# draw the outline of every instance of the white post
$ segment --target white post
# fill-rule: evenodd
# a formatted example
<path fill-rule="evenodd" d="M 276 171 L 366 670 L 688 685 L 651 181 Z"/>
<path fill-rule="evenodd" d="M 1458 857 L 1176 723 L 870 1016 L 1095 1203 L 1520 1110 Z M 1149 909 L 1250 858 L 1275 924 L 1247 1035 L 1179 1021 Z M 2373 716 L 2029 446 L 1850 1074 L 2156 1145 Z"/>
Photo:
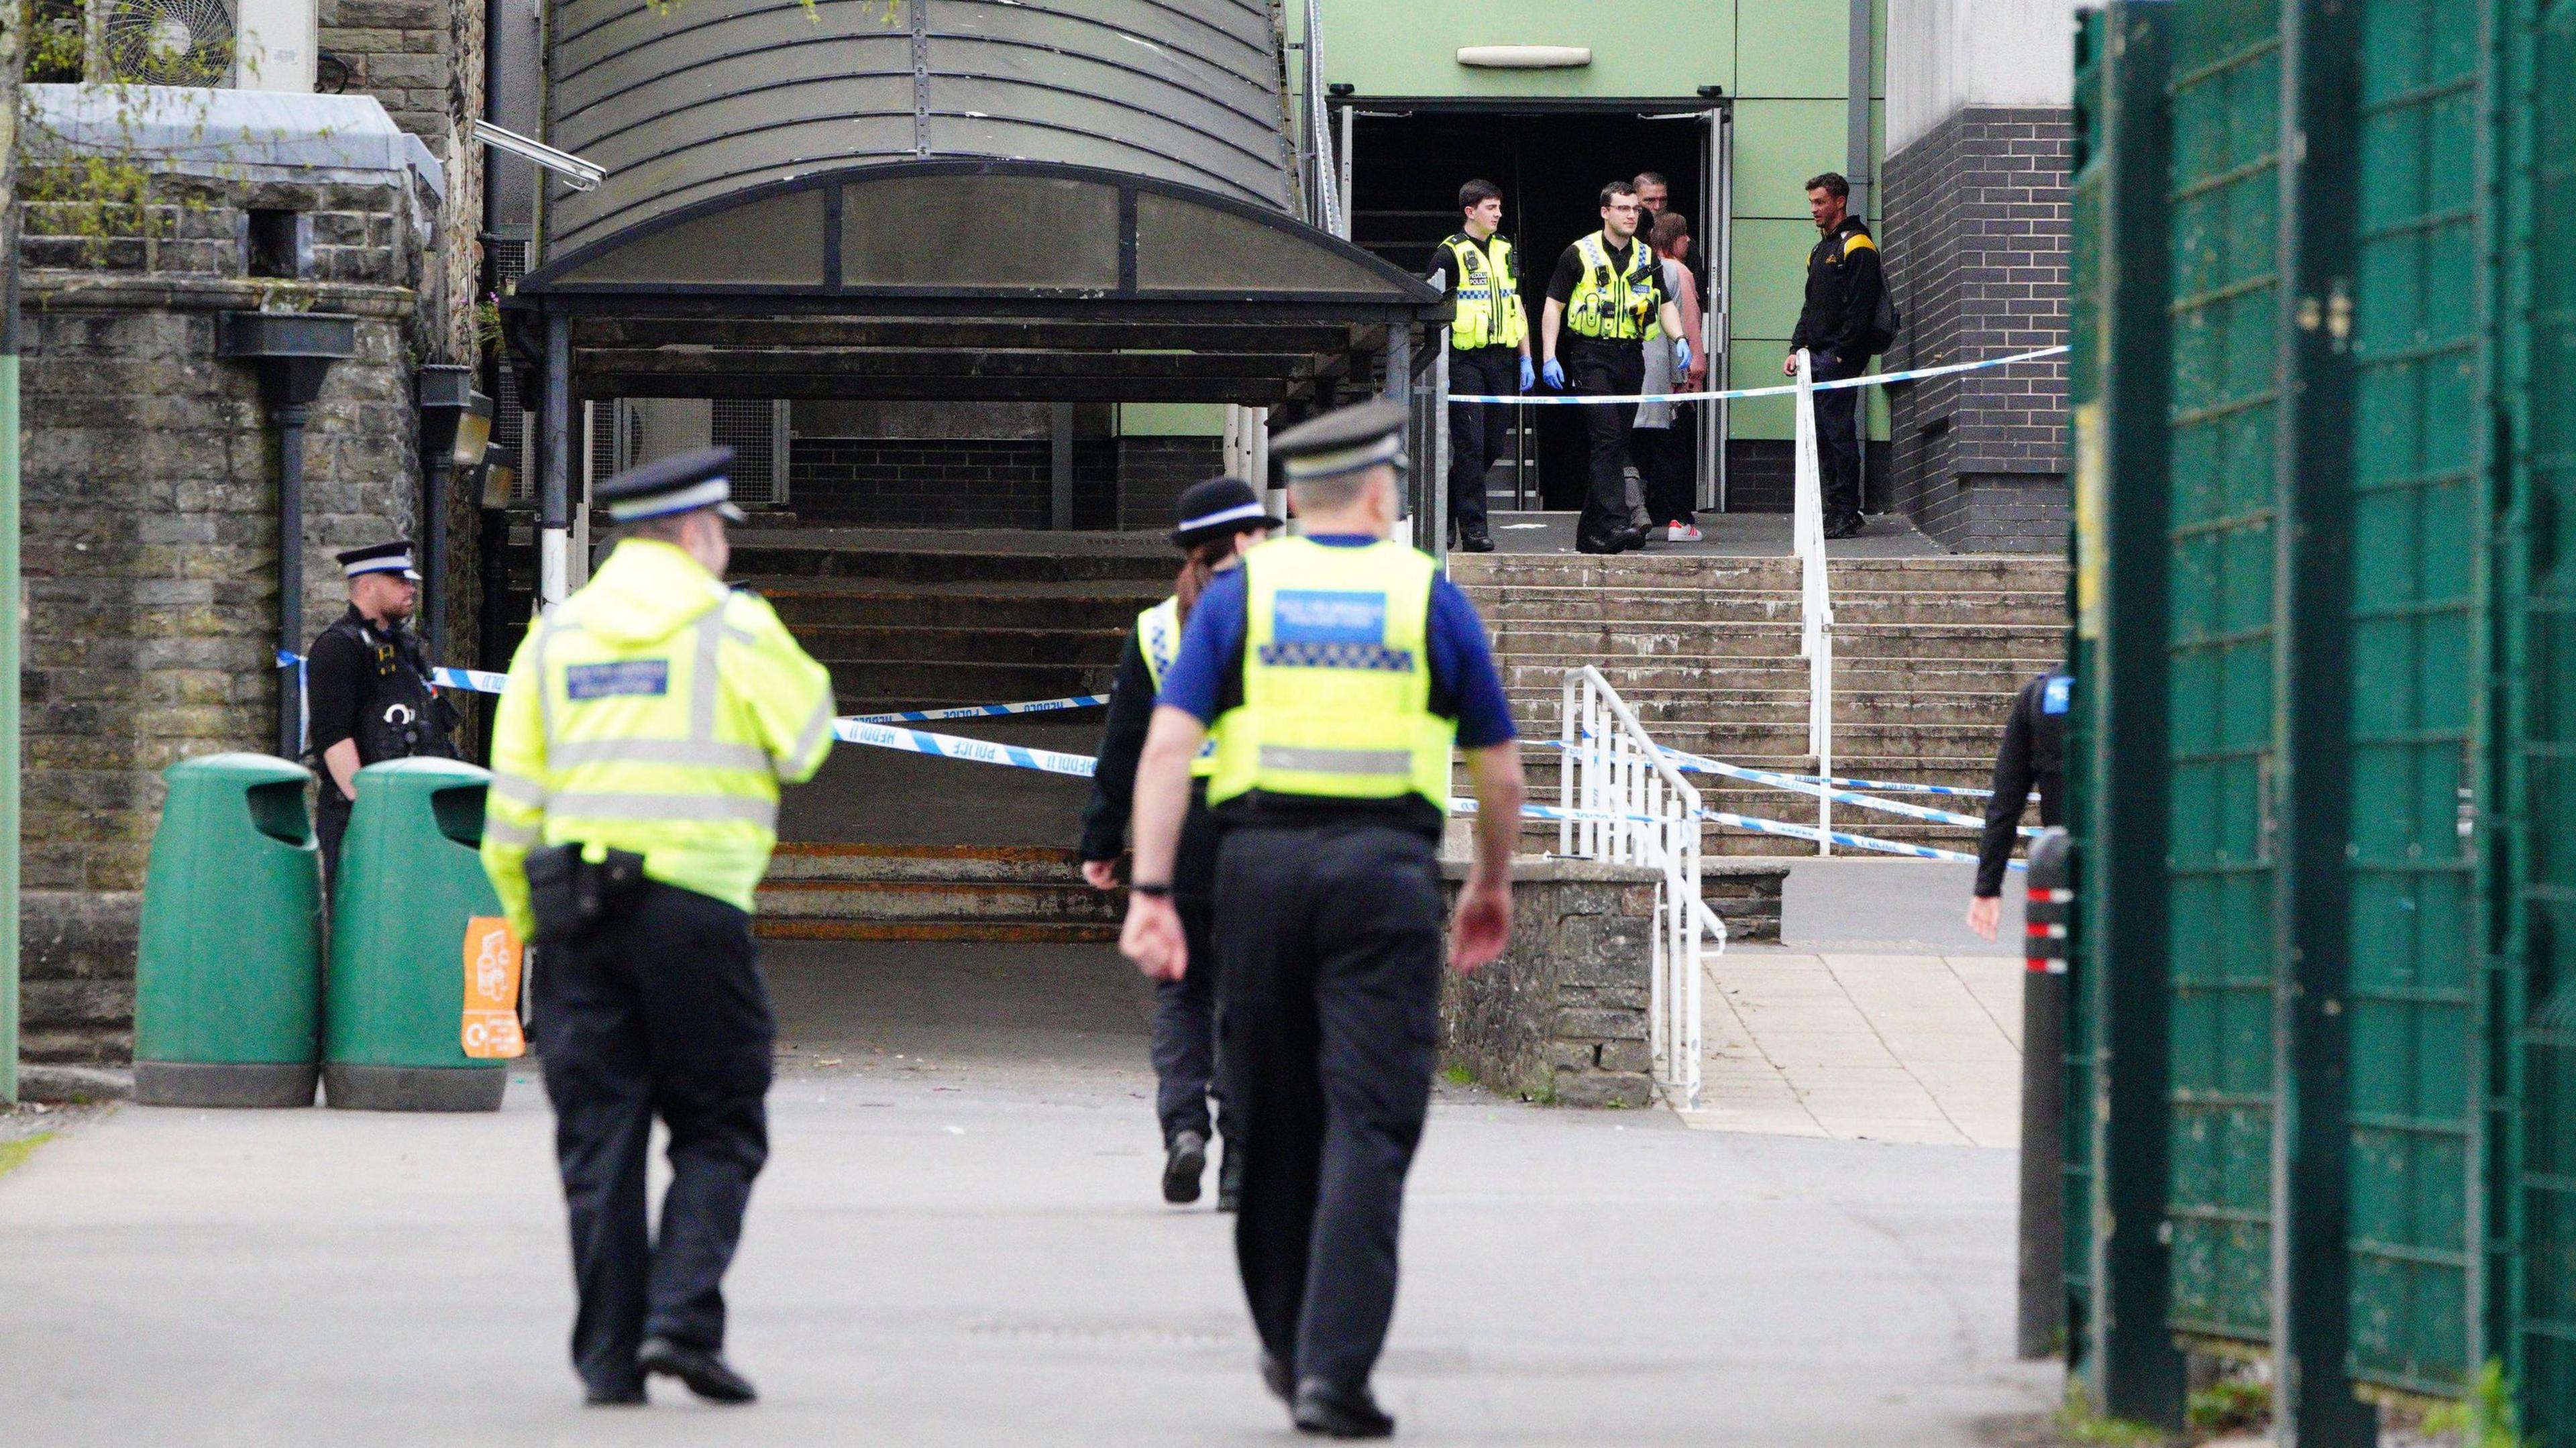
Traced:
<path fill-rule="evenodd" d="M 1811 355 L 1803 348 L 1795 352 L 1795 450 L 1793 539 L 1801 570 L 1802 621 L 1801 652 L 1810 665 L 1809 745 L 1820 775 L 1831 773 L 1832 744 L 1831 619 L 1821 501 L 1821 480 Z M 1818 794 L 1819 855 L 1830 855 L 1830 798 L 1821 788 Z"/>

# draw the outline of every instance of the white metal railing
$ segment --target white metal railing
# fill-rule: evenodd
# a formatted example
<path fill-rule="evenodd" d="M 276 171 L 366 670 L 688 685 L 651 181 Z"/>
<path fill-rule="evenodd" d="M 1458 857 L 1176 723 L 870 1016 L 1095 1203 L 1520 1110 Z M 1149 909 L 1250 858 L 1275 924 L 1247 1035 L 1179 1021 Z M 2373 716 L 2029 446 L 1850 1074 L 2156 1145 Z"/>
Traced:
<path fill-rule="evenodd" d="M 1597 668 L 1587 665 L 1566 673 L 1561 720 L 1560 855 L 1654 867 L 1663 875 L 1657 889 L 1650 1003 L 1652 1072 L 1669 1099 L 1686 1108 L 1696 1106 L 1702 1079 L 1702 945 L 1711 938 L 1724 948 L 1725 930 L 1702 896 L 1702 806 L 1699 793 L 1671 763 Z"/>
<path fill-rule="evenodd" d="M 1803 347 L 1795 352 L 1795 439 L 1793 547 L 1801 567 L 1802 630 L 1801 655 L 1809 663 L 1809 753 L 1815 757 L 1815 772 L 1822 777 L 1833 775 L 1833 611 L 1829 592 L 1811 356 Z M 1832 854 L 1830 791 L 1818 792 L 1818 854 Z"/>

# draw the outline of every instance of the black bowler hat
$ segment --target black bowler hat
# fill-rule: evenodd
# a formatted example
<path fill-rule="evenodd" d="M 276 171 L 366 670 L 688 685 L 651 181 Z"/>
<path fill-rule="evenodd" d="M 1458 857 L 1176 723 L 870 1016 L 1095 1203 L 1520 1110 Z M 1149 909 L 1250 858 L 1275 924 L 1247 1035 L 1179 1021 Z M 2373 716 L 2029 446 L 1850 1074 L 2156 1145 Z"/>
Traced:
<path fill-rule="evenodd" d="M 1270 440 L 1270 451 L 1292 483 L 1338 477 L 1384 463 L 1404 472 L 1408 465 L 1403 443 L 1409 414 L 1404 404 L 1382 398 L 1327 413 L 1287 429 Z"/>
<path fill-rule="evenodd" d="M 422 577 L 415 569 L 411 541 L 397 540 L 335 553 L 335 560 L 343 567 L 345 577 L 352 580 L 367 573 L 395 573 L 408 580 L 417 581 Z"/>
<path fill-rule="evenodd" d="M 595 497 L 606 507 L 613 522 L 623 524 L 710 508 L 732 522 L 745 522 L 745 515 L 730 502 L 729 472 L 736 456 L 730 447 L 714 446 L 680 453 L 621 472 L 595 488 Z"/>
<path fill-rule="evenodd" d="M 1183 492 L 1178 502 L 1178 523 L 1171 536 L 1175 545 L 1186 550 L 1203 541 L 1240 532 L 1281 528 L 1281 519 L 1270 516 L 1249 484 L 1227 475 L 1196 483 Z"/>

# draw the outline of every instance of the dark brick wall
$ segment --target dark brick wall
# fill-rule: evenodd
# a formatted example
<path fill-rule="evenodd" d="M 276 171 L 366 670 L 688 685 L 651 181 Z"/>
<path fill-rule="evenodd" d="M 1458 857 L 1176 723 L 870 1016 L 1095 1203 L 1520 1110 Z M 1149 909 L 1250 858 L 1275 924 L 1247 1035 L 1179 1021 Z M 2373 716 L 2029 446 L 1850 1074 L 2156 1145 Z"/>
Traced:
<path fill-rule="evenodd" d="M 1043 440 L 890 440 L 799 437 L 793 441 L 790 459 L 790 504 L 801 522 L 822 527 L 1047 528 L 1052 524 L 1051 445 Z M 1117 444 L 1106 440 L 1075 441 L 1074 524 L 1079 529 L 1108 529 L 1115 522 Z"/>
<path fill-rule="evenodd" d="M 1794 509 L 1794 444 L 1787 440 L 1733 439 L 1727 445 L 1728 470 L 1726 492 L 1729 512 L 1788 513 Z M 1887 443 L 1874 440 L 1867 445 L 1864 472 L 1865 507 L 1875 513 L 1889 510 L 1890 449 Z"/>
<path fill-rule="evenodd" d="M 485 13 L 483 0 L 320 0 L 316 15 L 326 90 L 345 66 L 345 92 L 373 94 L 400 129 L 418 136 L 443 163 L 446 194 L 425 292 L 430 293 L 430 323 L 422 339 L 436 361 L 469 362 L 476 353 L 472 318 L 481 272 L 479 235 L 483 222 L 483 166 L 462 136 L 485 111 Z"/>
<path fill-rule="evenodd" d="M 1951 364 L 2060 344 L 2067 341 L 2070 121 L 2064 108 L 1971 108 L 1954 115 L 1885 163 L 1882 237 L 1888 274 L 1906 323 L 1896 347 L 1882 362 L 1890 370 Z M 2064 546 L 2062 484 L 2067 446 L 2063 358 L 1890 387 L 1892 437 L 1887 502 L 1947 546 L 1978 551 L 2051 551 Z"/>
<path fill-rule="evenodd" d="M 1168 531 L 1172 526 L 1180 493 L 1193 483 L 1218 475 L 1223 469 L 1223 441 L 1215 437 L 1131 437 L 1118 439 L 1118 528 L 1131 531 Z"/>

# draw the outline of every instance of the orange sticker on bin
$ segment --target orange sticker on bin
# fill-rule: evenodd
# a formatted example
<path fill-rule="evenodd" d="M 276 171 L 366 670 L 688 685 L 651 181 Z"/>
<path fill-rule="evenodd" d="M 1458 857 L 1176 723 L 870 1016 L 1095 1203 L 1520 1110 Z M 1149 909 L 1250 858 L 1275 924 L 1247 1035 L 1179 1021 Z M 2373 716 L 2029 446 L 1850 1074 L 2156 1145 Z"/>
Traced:
<path fill-rule="evenodd" d="M 474 917 L 468 920 L 463 943 L 464 983 L 461 1046 L 468 1058 L 505 1059 L 520 1057 L 526 1050 L 517 1007 L 521 976 L 522 951 L 506 920 L 500 917 Z"/>

